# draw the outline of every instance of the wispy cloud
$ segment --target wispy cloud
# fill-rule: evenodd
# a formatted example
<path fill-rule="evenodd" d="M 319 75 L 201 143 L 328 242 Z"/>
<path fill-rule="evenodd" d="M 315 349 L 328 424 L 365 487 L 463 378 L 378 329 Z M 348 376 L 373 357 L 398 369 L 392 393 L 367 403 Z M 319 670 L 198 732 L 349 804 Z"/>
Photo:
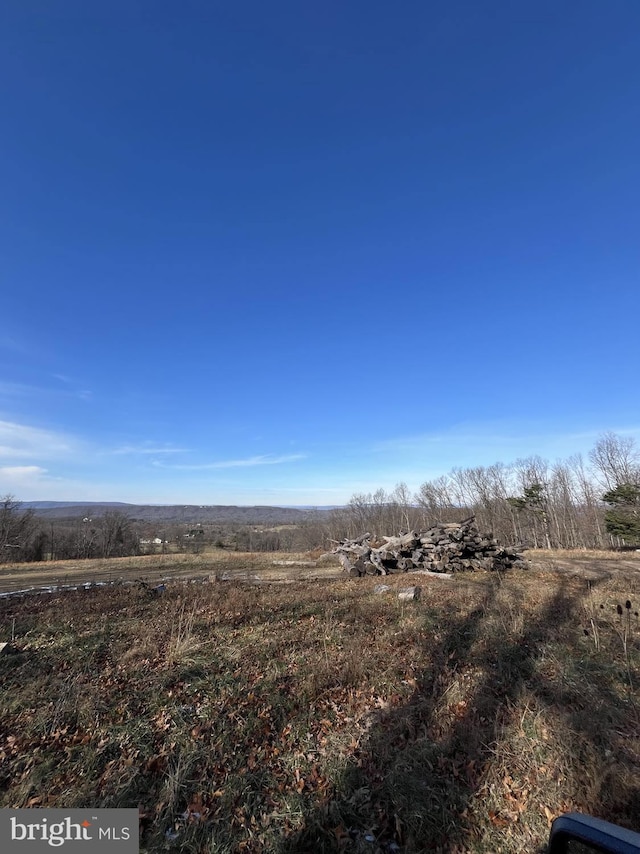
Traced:
<path fill-rule="evenodd" d="M 109 453 L 115 455 L 134 455 L 136 454 L 149 455 L 185 453 L 190 450 L 186 448 L 175 447 L 168 445 L 159 446 L 151 444 L 143 444 L 141 445 L 126 445 L 113 449 Z"/>
<path fill-rule="evenodd" d="M 10 495 L 15 494 L 24 499 L 24 494 L 32 491 L 36 493 L 41 492 L 42 488 L 55 481 L 47 475 L 47 469 L 36 465 L 26 465 L 22 466 L 0 466 L 0 495 Z"/>
<path fill-rule="evenodd" d="M 559 426 L 546 422 L 520 421 L 507 419 L 475 423 L 460 423 L 438 431 L 410 436 L 400 436 L 375 443 L 368 449 L 376 458 L 391 461 L 397 470 L 403 465 L 412 465 L 416 472 L 416 476 L 423 477 L 422 471 L 437 470 L 441 473 L 454 466 L 485 465 L 499 460 L 506 462 L 535 455 L 551 460 L 565 458 L 576 453 L 587 453 L 595 444 L 600 436 L 609 430 L 615 433 L 640 438 L 640 429 L 631 427 L 620 428 L 606 424 L 590 426 L 586 429 L 576 429 L 574 425 Z"/>
<path fill-rule="evenodd" d="M 33 466 L 6 466 L 0 467 L 0 477 L 21 480 L 25 478 L 31 478 L 35 476 L 40 476 L 46 474 L 47 469 L 39 466 L 31 465 Z"/>
<path fill-rule="evenodd" d="M 82 382 L 64 374 L 55 373 L 50 376 L 58 382 L 63 384 L 69 388 L 67 394 L 83 400 L 89 400 L 92 396 L 92 391 L 82 387 Z M 59 388 L 50 390 L 54 393 L 60 393 Z"/>
<path fill-rule="evenodd" d="M 7 460 L 48 459 L 68 455 L 76 448 L 77 444 L 74 440 L 59 433 L 9 421 L 0 421 L 0 461 Z"/>
<path fill-rule="evenodd" d="M 46 393 L 46 389 L 35 386 L 29 384 L 9 381 L 0 381 L 0 395 L 9 397 L 22 396 L 26 396 Z"/>
<path fill-rule="evenodd" d="M 64 387 L 39 385 L 10 381 L 0 381 L 0 396 L 10 398 L 22 397 L 25 398 L 32 397 L 40 399 L 44 397 L 67 398 L 77 398 L 83 400 L 89 400 L 93 394 L 90 390 L 81 388 L 75 389 L 70 388 L 66 380 Z"/>
<path fill-rule="evenodd" d="M 269 455 L 260 455 L 242 459 L 227 460 L 209 463 L 195 464 L 166 464 L 158 460 L 153 461 L 153 465 L 158 467 L 182 470 L 206 470 L 239 468 L 281 464 L 293 462 L 306 458 L 306 455 L 299 453 L 279 456 Z"/>
<path fill-rule="evenodd" d="M 601 434 L 610 428 L 605 427 L 589 430 L 561 430 L 541 424 L 530 424 L 504 421 L 473 424 L 456 424 L 440 431 L 415 435 L 395 437 L 375 443 L 370 449 L 375 452 L 432 450 L 444 445 L 475 446 L 496 446 L 501 447 L 528 442 L 532 443 L 532 454 L 536 443 L 574 442 L 579 445 L 585 442 L 595 442 Z M 612 432 L 637 433 L 637 430 L 613 430 Z"/>

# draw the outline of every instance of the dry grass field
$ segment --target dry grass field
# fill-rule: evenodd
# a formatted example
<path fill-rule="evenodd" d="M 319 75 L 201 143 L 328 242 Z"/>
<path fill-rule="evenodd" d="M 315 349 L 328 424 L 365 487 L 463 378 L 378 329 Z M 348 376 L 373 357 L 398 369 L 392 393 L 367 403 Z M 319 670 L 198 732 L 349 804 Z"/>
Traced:
<path fill-rule="evenodd" d="M 151 555 L 117 558 L 58 561 L 28 564 L 0 564 L 0 593 L 52 586 L 66 586 L 88 584 L 143 581 L 149 584 L 182 579 L 208 580 L 215 577 L 249 581 L 278 581 L 312 579 L 320 575 L 341 576 L 340 567 L 336 564 L 318 569 L 307 565 L 315 562 L 308 554 L 276 553 L 244 553 L 220 550 L 214 550 L 200 555 L 182 554 Z"/>
<path fill-rule="evenodd" d="M 201 852 L 534 852 L 543 850 L 551 818 L 569 809 L 584 811 L 640 830 L 640 691 L 640 555 L 533 553 L 530 569 L 505 574 L 471 573 L 445 580 L 405 575 L 384 579 L 394 589 L 376 595 L 377 578 L 347 579 L 335 567 L 273 566 L 273 559 L 292 560 L 292 555 L 221 555 L 126 559 L 116 562 L 0 568 L 0 590 L 122 578 L 167 583 L 163 594 L 137 583 L 0 600 L 0 641 L 12 641 L 12 650 L 0 656 L 3 699 L 0 714 L 0 806 L 132 806 L 140 808 L 142 852 Z M 404 604 L 394 594 L 410 582 L 423 586 L 421 600 Z"/>

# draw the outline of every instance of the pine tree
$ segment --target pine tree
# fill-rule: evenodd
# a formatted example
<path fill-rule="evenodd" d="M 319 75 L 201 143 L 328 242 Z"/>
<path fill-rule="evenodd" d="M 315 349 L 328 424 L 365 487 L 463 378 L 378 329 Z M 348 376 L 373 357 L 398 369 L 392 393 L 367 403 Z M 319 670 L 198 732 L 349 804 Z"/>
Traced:
<path fill-rule="evenodd" d="M 640 486 L 630 483 L 624 483 L 606 492 L 601 499 L 612 508 L 605 512 L 605 522 L 607 533 L 620 538 L 628 544 L 635 544 L 640 543 Z"/>

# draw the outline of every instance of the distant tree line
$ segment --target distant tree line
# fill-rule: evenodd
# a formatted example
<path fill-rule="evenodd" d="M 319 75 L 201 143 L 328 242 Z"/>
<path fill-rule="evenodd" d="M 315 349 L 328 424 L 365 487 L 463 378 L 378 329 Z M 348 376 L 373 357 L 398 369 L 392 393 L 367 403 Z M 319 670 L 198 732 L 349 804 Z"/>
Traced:
<path fill-rule="evenodd" d="M 120 511 L 110 511 L 98 518 L 85 517 L 81 519 L 59 520 L 48 522 L 39 518 L 33 509 L 22 509 L 20 502 L 11 496 L 0 499 L 0 562 L 26 562 L 53 559 L 71 559 L 125 556 L 139 553 L 139 537 L 132 520 Z"/>
<path fill-rule="evenodd" d="M 152 521 L 136 519 L 119 510 L 101 511 L 100 515 L 91 515 L 49 519 L 41 517 L 31 508 L 25 508 L 11 495 L 0 499 L 0 563 L 121 557 L 145 554 L 181 553 L 199 555 L 210 549 L 222 549 L 253 552 L 300 551 L 316 547 L 323 543 L 327 533 L 326 524 L 316 525 L 311 516 L 303 525 L 287 524 L 273 526 L 239 523 L 201 524 L 170 521 L 159 524 Z"/>
<path fill-rule="evenodd" d="M 424 483 L 414 495 L 403 483 L 390 492 L 380 489 L 373 494 L 354 494 L 347 507 L 333 513 L 330 524 L 331 538 L 358 536 L 367 530 L 376 537 L 402 530 L 427 528 L 439 520 L 458 521 L 472 513 L 476 515 L 480 528 L 491 532 L 505 544 L 567 549 L 624 547 L 640 545 L 640 455 L 632 438 L 608 433 L 599 439 L 585 462 L 580 454 L 551 464 L 537 456 L 517 460 L 513 463 L 453 469 L 447 474 Z"/>

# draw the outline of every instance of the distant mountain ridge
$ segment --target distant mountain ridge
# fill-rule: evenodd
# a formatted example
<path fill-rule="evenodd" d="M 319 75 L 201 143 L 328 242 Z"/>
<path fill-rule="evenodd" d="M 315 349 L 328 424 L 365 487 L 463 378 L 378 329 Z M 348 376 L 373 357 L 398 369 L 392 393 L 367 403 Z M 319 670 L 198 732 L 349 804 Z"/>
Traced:
<path fill-rule="evenodd" d="M 301 523 L 313 515 L 315 509 L 307 508 L 267 506 L 199 505 L 143 505 L 120 502 L 84 502 L 26 501 L 21 503 L 22 507 L 32 509 L 38 517 L 54 519 L 84 517 L 89 515 L 99 517 L 107 512 L 117 510 L 136 520 L 155 522 L 266 524 L 292 524 Z M 323 512 L 323 508 L 318 508 L 318 512 Z"/>
<path fill-rule="evenodd" d="M 108 507 L 106 506 L 122 507 L 133 506 L 123 502 L 113 502 L 73 501 L 21 501 L 20 504 L 23 507 L 37 510 L 42 509 L 50 509 L 68 507 L 93 506 Z"/>

